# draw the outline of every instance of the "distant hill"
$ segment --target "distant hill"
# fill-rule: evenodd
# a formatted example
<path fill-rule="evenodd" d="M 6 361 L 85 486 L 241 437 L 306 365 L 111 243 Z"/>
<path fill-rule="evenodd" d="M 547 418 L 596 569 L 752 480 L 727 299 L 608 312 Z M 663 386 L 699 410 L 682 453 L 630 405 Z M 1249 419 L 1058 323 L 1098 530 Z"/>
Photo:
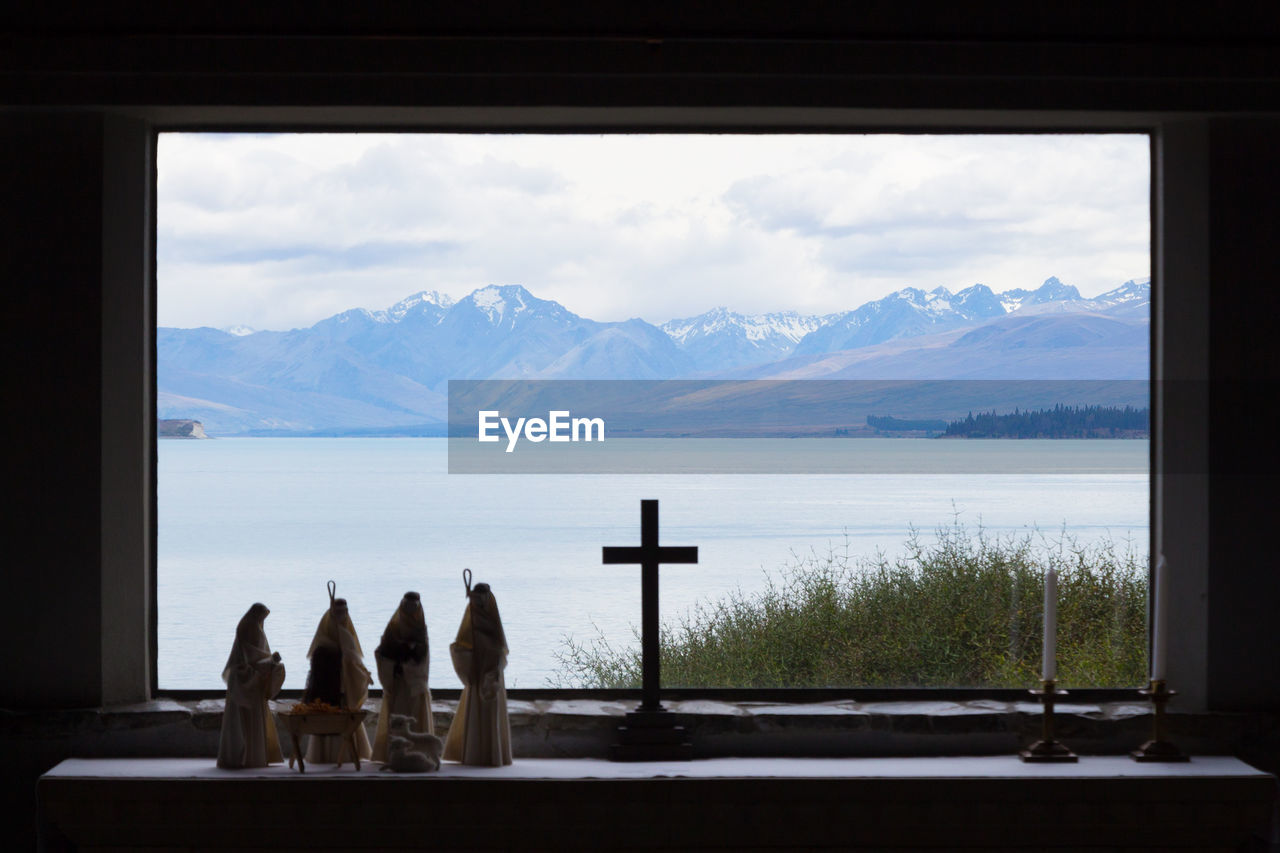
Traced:
<path fill-rule="evenodd" d="M 193 439 L 208 439 L 209 437 L 205 432 L 200 421 L 185 419 L 158 419 L 157 424 L 157 438 Z"/>
<path fill-rule="evenodd" d="M 1052 277 L 1037 288 L 996 293 L 980 283 L 960 291 L 905 289 L 846 312 L 820 316 L 783 312 L 747 316 L 722 308 L 657 326 L 641 319 L 605 323 L 581 317 L 555 301 L 540 299 L 519 285 L 487 286 L 455 302 L 433 290 L 415 294 L 384 310 L 351 309 L 299 330 L 272 331 L 158 328 L 157 334 L 158 411 L 162 418 L 200 419 L 214 434 L 427 434 L 444 426 L 449 379 L 674 379 L 678 378 L 863 379 L 1145 379 L 1148 373 L 1150 282 L 1130 281 L 1096 299 L 1082 299 L 1076 289 Z"/>

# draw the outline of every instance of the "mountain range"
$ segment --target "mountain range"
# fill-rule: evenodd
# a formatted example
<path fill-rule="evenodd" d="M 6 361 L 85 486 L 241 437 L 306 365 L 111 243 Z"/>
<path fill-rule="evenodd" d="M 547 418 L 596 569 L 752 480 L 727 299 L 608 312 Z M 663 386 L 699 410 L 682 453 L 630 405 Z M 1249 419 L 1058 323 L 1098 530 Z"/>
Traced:
<path fill-rule="evenodd" d="M 605 323 L 581 317 L 555 301 L 539 299 L 520 285 L 482 287 L 456 302 L 433 290 L 415 294 L 382 311 L 350 309 L 303 329 L 281 331 L 158 328 L 157 333 L 158 416 L 201 420 L 211 436 L 256 433 L 331 434 L 426 429 L 444 424 L 449 379 L 1147 379 L 1149 361 L 1150 280 L 1132 280 L 1093 299 L 1082 298 L 1077 289 L 1051 277 L 1036 289 L 995 292 L 980 283 L 956 292 L 906 288 L 845 312 L 818 316 L 786 312 L 746 315 L 722 307 L 657 326 L 639 319 Z"/>

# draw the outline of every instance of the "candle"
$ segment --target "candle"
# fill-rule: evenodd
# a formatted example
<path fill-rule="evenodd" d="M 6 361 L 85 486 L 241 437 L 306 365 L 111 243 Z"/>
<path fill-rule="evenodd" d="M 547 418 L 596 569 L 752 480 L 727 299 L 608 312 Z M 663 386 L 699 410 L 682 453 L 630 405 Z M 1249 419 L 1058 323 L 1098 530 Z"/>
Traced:
<path fill-rule="evenodd" d="M 1154 614 L 1151 646 L 1151 669 L 1150 676 L 1152 680 L 1164 680 L 1167 675 L 1165 670 L 1168 632 L 1168 615 L 1169 597 L 1167 584 L 1168 575 L 1165 557 L 1162 553 L 1158 558 L 1155 570 L 1154 603 Z"/>
<path fill-rule="evenodd" d="M 1056 679 L 1056 642 L 1057 620 L 1056 606 L 1057 592 L 1057 574 L 1056 569 L 1051 567 L 1047 573 L 1045 581 L 1043 655 L 1043 667 L 1042 676 L 1044 680 L 1051 681 Z"/>

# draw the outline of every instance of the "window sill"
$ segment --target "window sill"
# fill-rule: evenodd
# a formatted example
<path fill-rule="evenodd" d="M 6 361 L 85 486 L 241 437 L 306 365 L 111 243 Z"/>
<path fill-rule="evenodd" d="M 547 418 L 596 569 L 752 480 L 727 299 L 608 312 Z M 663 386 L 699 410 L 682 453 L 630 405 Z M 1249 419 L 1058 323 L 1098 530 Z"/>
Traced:
<path fill-rule="evenodd" d="M 671 712 L 682 716 L 699 757 L 748 756 L 856 756 L 1011 755 L 1038 737 L 1041 724 L 1040 707 L 1030 702 L 989 699 L 861 702 L 849 699 L 806 703 L 690 699 L 666 703 Z M 223 699 L 166 700 L 94 709 L 35 712 L 0 711 L 0 740 L 22 751 L 56 740 L 61 756 L 215 756 L 223 708 Z M 634 706 L 634 700 L 571 698 L 531 699 L 511 698 L 509 707 L 515 755 L 530 758 L 605 757 L 624 714 Z M 1280 749 L 1280 714 L 1173 713 L 1168 718 L 1169 736 L 1189 754 L 1232 754 L 1274 773 Z M 1123 755 L 1151 737 L 1150 707 L 1137 701 L 1063 703 L 1056 706 L 1057 736 L 1083 755 Z M 432 704 L 438 731 L 448 728 L 457 700 L 438 698 Z M 380 699 L 368 701 L 371 735 Z M 279 710 L 292 705 L 294 698 L 273 703 Z"/>

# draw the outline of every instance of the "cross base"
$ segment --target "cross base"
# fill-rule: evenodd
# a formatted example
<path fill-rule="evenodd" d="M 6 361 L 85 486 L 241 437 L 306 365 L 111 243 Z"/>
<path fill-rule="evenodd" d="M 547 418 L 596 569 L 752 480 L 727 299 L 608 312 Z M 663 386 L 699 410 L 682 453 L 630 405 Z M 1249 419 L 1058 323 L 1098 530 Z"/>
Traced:
<path fill-rule="evenodd" d="M 1134 760 L 1140 762 L 1189 762 L 1190 758 L 1171 742 L 1160 740 L 1152 740 L 1145 743 L 1138 749 L 1131 752 L 1130 757 Z"/>
<path fill-rule="evenodd" d="M 1021 751 L 1019 755 L 1022 761 L 1030 763 L 1073 763 L 1078 762 L 1078 757 L 1064 744 L 1055 740 L 1040 740 L 1029 748 Z"/>
<path fill-rule="evenodd" d="M 676 717 L 660 706 L 656 709 L 646 709 L 642 707 L 626 715 L 626 724 L 618 727 L 619 742 L 611 745 L 609 755 L 610 761 L 649 761 L 692 760 L 692 744 L 687 735 L 685 727 L 676 723 Z"/>

